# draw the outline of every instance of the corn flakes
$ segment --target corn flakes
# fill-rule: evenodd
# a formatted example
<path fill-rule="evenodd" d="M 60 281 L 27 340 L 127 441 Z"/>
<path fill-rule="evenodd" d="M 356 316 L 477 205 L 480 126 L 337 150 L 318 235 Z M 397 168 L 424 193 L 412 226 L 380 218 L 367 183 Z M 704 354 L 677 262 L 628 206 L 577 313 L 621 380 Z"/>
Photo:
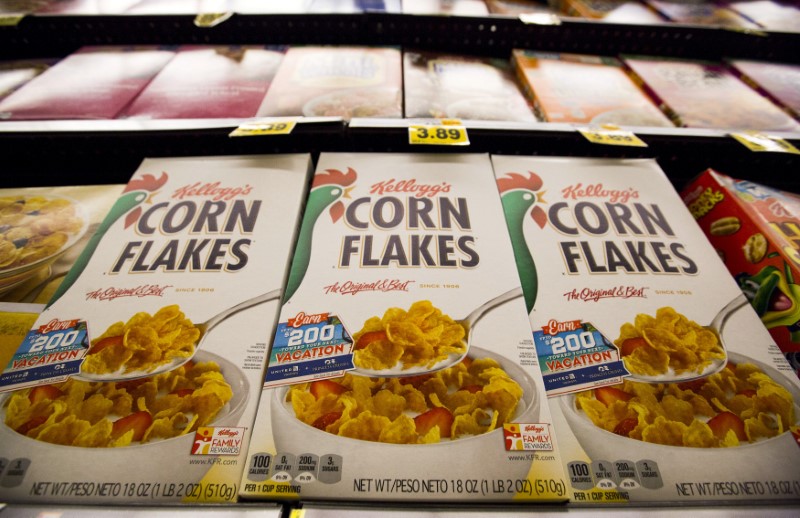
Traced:
<path fill-rule="evenodd" d="M 122 382 L 89 382 L 73 379 L 55 385 L 42 385 L 12 393 L 7 401 L 5 411 L 5 424 L 19 433 L 38 440 L 55 444 L 89 447 L 117 447 L 184 435 L 210 423 L 233 396 L 232 388 L 223 378 L 216 362 L 189 363 L 174 370 L 148 378 Z"/>
<path fill-rule="evenodd" d="M 599 388 L 578 393 L 576 397 L 576 406 L 585 413 L 596 426 L 625 437 L 658 444 L 706 448 L 711 447 L 731 447 L 781 435 L 797 422 L 793 398 L 790 392 L 767 376 L 756 365 L 745 363 L 736 365 L 729 362 L 721 372 L 690 382 L 671 384 L 650 384 L 625 380 L 621 385 Z"/>
<path fill-rule="evenodd" d="M 413 367 L 421 367 L 430 368 L 454 354 L 460 355 L 466 352 L 465 331 L 462 326 L 433 306 L 430 301 L 419 301 L 412 304 L 408 311 L 397 308 L 389 308 L 381 318 L 373 317 L 366 321 L 362 329 L 353 336 L 355 343 L 354 364 L 361 369 L 379 370 L 390 369 L 401 363 L 403 370 Z"/>
<path fill-rule="evenodd" d="M 621 326 L 619 338 L 614 342 L 620 350 L 625 367 L 633 374 L 648 376 L 655 376 L 668 373 L 671 368 L 676 375 L 688 372 L 701 373 L 716 360 L 724 360 L 725 353 L 717 335 L 711 330 L 707 329 L 679 314 L 672 307 L 662 307 L 657 310 L 655 317 L 644 314 L 637 315 L 633 324 L 627 322 Z"/>
<path fill-rule="evenodd" d="M 42 196 L 0 196 L 0 270 L 9 270 L 37 262 L 58 253 L 69 240 L 80 232 L 84 225 L 84 219 L 79 215 L 75 204 L 63 198 L 50 198 Z"/>
<path fill-rule="evenodd" d="M 178 358 L 192 357 L 196 343 L 200 337 L 200 330 L 182 313 L 176 304 L 162 308 L 152 316 L 144 312 L 137 313 L 125 323 L 118 322 L 110 326 L 107 331 L 93 341 L 81 368 L 83 372 L 98 374 L 119 372 L 121 368 L 125 372 L 140 371 L 149 372 Z"/>
<path fill-rule="evenodd" d="M 370 441 L 401 444 L 425 444 L 483 434 L 502 426 L 511 420 L 523 395 L 522 387 L 506 373 L 495 360 L 465 358 L 461 363 L 435 373 L 399 378 L 372 378 L 347 374 L 341 378 L 321 380 L 292 386 L 286 396 L 298 419 L 316 428 L 337 435 Z"/>

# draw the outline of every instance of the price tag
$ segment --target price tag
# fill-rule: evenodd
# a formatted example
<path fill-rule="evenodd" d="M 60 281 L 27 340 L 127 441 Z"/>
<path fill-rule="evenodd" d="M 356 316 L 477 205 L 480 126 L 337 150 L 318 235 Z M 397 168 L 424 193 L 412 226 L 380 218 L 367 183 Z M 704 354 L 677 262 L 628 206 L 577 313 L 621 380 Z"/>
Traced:
<path fill-rule="evenodd" d="M 25 14 L 4 14 L 0 16 L 0 26 L 14 26 L 18 25 L 25 16 Z"/>
<path fill-rule="evenodd" d="M 561 25 L 561 19 L 557 15 L 550 13 L 524 13 L 519 15 L 519 19 L 525 24 L 542 25 Z"/>
<path fill-rule="evenodd" d="M 232 12 L 224 12 L 222 13 L 201 13 L 197 15 L 194 21 L 195 26 L 203 28 L 210 28 L 218 25 L 232 17 L 234 13 Z"/>
<path fill-rule="evenodd" d="M 637 147 L 648 147 L 646 143 L 636 136 L 633 132 L 622 130 L 618 127 L 613 125 L 604 125 L 599 127 L 578 128 L 578 130 L 586 139 L 595 144 Z"/>
<path fill-rule="evenodd" d="M 754 131 L 739 133 L 731 133 L 730 135 L 739 142 L 752 151 L 757 152 L 780 152 L 785 153 L 800 154 L 800 150 L 784 139 L 773 137 Z"/>
<path fill-rule="evenodd" d="M 266 136 L 269 135 L 283 135 L 290 134 L 296 125 L 296 120 L 292 119 L 280 120 L 256 122 L 250 122 L 241 125 L 228 135 L 230 137 Z"/>
<path fill-rule="evenodd" d="M 457 145 L 464 146 L 469 145 L 468 135 L 465 127 L 455 125 L 444 124 L 440 125 L 415 125 L 409 126 L 409 144 L 432 145 Z"/>

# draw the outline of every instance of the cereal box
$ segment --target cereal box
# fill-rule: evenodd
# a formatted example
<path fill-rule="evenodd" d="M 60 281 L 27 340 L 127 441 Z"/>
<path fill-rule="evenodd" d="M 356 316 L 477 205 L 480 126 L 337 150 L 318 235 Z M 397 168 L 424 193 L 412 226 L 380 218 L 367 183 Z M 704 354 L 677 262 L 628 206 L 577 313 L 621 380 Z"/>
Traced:
<path fill-rule="evenodd" d="M 791 2 L 766 0 L 735 0 L 726 2 L 726 6 L 741 15 L 769 30 L 797 32 L 800 27 L 800 8 Z"/>
<path fill-rule="evenodd" d="M 54 502 L 65 504 L 139 502 L 231 502 L 237 500 L 238 484 L 260 389 L 265 358 L 310 165 L 309 155 L 146 159 L 125 188 L 79 258 L 0 375 L 0 438 L 4 469 L 0 477 L 0 500 L 16 502 Z"/>
<path fill-rule="evenodd" d="M 187 118 L 242 118 L 253 117 L 258 109 L 283 58 L 283 50 L 254 46 L 187 46 L 179 49 L 175 57 L 150 83 L 126 110 L 122 117 L 162 119 Z"/>
<path fill-rule="evenodd" d="M 669 20 L 673 22 L 689 24 L 707 25 L 727 27 L 757 28 L 758 26 L 740 15 L 735 11 L 713 2 L 688 2 L 669 0 L 645 0 L 646 3 Z"/>
<path fill-rule="evenodd" d="M 652 102 L 627 74 L 618 59 L 588 55 L 543 53 L 524 50 L 514 50 L 512 56 L 517 73 L 541 118 L 550 122 L 556 122 L 673 127 L 672 123 Z"/>
<path fill-rule="evenodd" d="M 800 65 L 743 60 L 730 60 L 729 64 L 742 80 L 783 108 L 796 119 L 800 119 Z M 800 27 L 800 20 L 797 25 Z"/>
<path fill-rule="evenodd" d="M 17 60 L 0 62 L 0 99 L 4 98 L 37 76 L 53 64 L 53 61 L 47 60 Z"/>
<path fill-rule="evenodd" d="M 774 131 L 799 131 L 800 124 L 778 107 L 737 78 L 723 63 L 662 58 L 634 57 L 625 57 L 624 61 L 645 89 L 673 119 L 679 126 L 697 128 L 711 128 Z"/>
<path fill-rule="evenodd" d="M 684 202 L 729 270 L 768 330 L 800 377 L 800 286 L 794 280 L 800 278 L 800 200 L 794 195 L 748 181 L 737 180 L 712 170 L 707 170 L 692 181 L 681 191 Z"/>
<path fill-rule="evenodd" d="M 112 119 L 125 108 L 147 84 L 174 56 L 174 51 L 155 48 L 87 47 L 65 58 L 32 80 L 0 102 L 0 118 L 17 120 L 68 119 Z"/>
<path fill-rule="evenodd" d="M 565 499 L 562 471 L 550 430 L 550 418 L 524 308 L 520 286 L 489 160 L 487 155 L 322 153 L 309 195 L 273 344 L 241 489 L 244 498 L 316 500 L 466 502 L 552 501 Z"/>
<path fill-rule="evenodd" d="M 567 15 L 612 22 L 649 24 L 647 23 L 660 23 L 665 20 L 652 10 L 637 0 L 561 0 L 561 8 Z"/>
<path fill-rule="evenodd" d="M 400 50 L 395 48 L 343 47 L 310 47 L 293 47 L 288 50 L 271 86 L 258 111 L 257 116 L 338 116 L 348 120 L 353 117 L 402 118 L 402 66 Z"/>
<path fill-rule="evenodd" d="M 92 185 L 26 188 L 0 189 L 0 277 L 0 302 L 46 303 L 51 297 L 122 191 L 123 185 Z M 7 362 L 0 362 L 0 366 L 5 366 Z"/>
<path fill-rule="evenodd" d="M 798 421 L 800 382 L 654 159 L 630 160 L 493 156 L 493 162 L 525 294 L 534 340 L 548 395 L 571 501 L 583 504 L 622 502 L 683 504 L 728 501 L 783 501 L 800 499 L 800 451 Z"/>
<path fill-rule="evenodd" d="M 405 50 L 404 55 L 404 76 L 405 116 L 409 118 L 417 117 L 454 118 L 465 120 L 479 120 L 533 122 L 538 121 L 520 89 L 508 60 L 451 55 L 410 50 Z"/>

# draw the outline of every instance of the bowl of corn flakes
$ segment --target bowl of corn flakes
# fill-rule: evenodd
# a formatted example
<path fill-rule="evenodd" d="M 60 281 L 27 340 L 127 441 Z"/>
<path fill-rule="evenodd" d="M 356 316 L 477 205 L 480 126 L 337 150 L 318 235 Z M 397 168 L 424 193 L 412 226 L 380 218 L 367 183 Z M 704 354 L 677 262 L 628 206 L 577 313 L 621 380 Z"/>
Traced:
<path fill-rule="evenodd" d="M 739 354 L 730 353 L 727 365 L 721 371 L 706 377 L 682 383 L 651 383 L 626 380 L 621 384 L 601 387 L 561 397 L 559 402 L 561 409 L 578 441 L 591 458 L 608 460 L 629 459 L 635 451 L 638 458 L 656 459 L 661 463 L 690 461 L 699 465 L 705 461 L 718 463 L 727 455 L 768 454 L 771 448 L 774 452 L 787 451 L 794 441 L 792 430 L 798 431 L 800 392 L 782 373 L 772 367 Z"/>
<path fill-rule="evenodd" d="M 200 351 L 192 361 L 172 371 L 145 378 L 122 382 L 90 382 L 73 379 L 50 385 L 40 385 L 8 393 L 0 402 L 0 412 L 5 426 L 0 426 L 0 441 L 7 451 L 27 452 L 32 461 L 29 471 L 37 471 L 42 476 L 29 475 L 30 480 L 49 479 L 53 477 L 51 466 L 70 466 L 79 458 L 81 465 L 92 466 L 92 476 L 108 475 L 110 480 L 119 480 L 119 465 L 124 465 L 128 474 L 152 473 L 155 458 L 159 476 L 187 480 L 190 473 L 199 477 L 209 465 L 197 466 L 182 462 L 197 444 L 195 432 L 209 426 L 236 426 L 246 407 L 249 396 L 249 383 L 241 370 L 229 360 L 206 351 Z M 40 460 L 47 457 L 47 465 Z"/>
<path fill-rule="evenodd" d="M 460 363 L 437 372 L 418 376 L 382 378 L 352 375 L 277 388 L 271 400 L 272 427 L 277 451 L 298 453 L 311 451 L 320 455 L 334 453 L 362 465 L 374 464 L 374 471 L 389 465 L 419 470 L 420 455 L 424 455 L 426 476 L 452 475 L 460 458 L 471 466 L 480 465 L 489 472 L 495 469 L 508 475 L 503 427 L 505 423 L 538 423 L 540 404 L 534 381 L 519 365 L 493 352 L 473 346 L 469 355 Z M 520 476 L 527 476 L 530 462 L 519 462 Z"/>
<path fill-rule="evenodd" d="M 24 282 L 42 269 L 47 267 L 83 237 L 88 228 L 88 217 L 84 209 L 79 203 L 64 196 L 38 196 L 16 195 L 0 197 L 0 292 L 4 292 Z"/>

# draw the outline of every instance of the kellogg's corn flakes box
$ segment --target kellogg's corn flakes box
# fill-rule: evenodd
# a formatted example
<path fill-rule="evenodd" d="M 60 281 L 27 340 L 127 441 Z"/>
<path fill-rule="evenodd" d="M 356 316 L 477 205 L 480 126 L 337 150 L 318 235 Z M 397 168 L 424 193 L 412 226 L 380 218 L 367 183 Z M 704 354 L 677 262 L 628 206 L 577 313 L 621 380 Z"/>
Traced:
<path fill-rule="evenodd" d="M 241 489 L 242 498 L 369 501 L 552 501 L 565 499 L 563 473 L 551 433 L 551 419 L 523 305 L 520 286 L 489 160 L 487 155 L 377 154 L 322 153 L 309 195 L 273 344 Z"/>
<path fill-rule="evenodd" d="M 69 503 L 172 502 L 231 502 L 237 499 L 238 484 L 262 378 L 262 370 L 310 166 L 309 155 L 146 159 L 131 179 L 60 286 L 0 375 L 0 458 L 0 501 Z"/>
<path fill-rule="evenodd" d="M 800 386 L 790 367 L 654 160 L 629 160 L 493 156 L 493 162 L 526 298 L 535 345 L 554 418 L 554 426 L 568 481 L 568 493 L 573 503 L 654 502 L 674 504 L 729 501 L 783 501 L 800 499 L 800 430 L 798 426 Z"/>
<path fill-rule="evenodd" d="M 800 200 L 797 196 L 748 181 L 737 180 L 713 170 L 707 170 L 692 181 L 681 192 L 684 202 L 764 324 L 796 372 L 800 377 L 800 285 L 795 281 L 800 275 Z"/>

